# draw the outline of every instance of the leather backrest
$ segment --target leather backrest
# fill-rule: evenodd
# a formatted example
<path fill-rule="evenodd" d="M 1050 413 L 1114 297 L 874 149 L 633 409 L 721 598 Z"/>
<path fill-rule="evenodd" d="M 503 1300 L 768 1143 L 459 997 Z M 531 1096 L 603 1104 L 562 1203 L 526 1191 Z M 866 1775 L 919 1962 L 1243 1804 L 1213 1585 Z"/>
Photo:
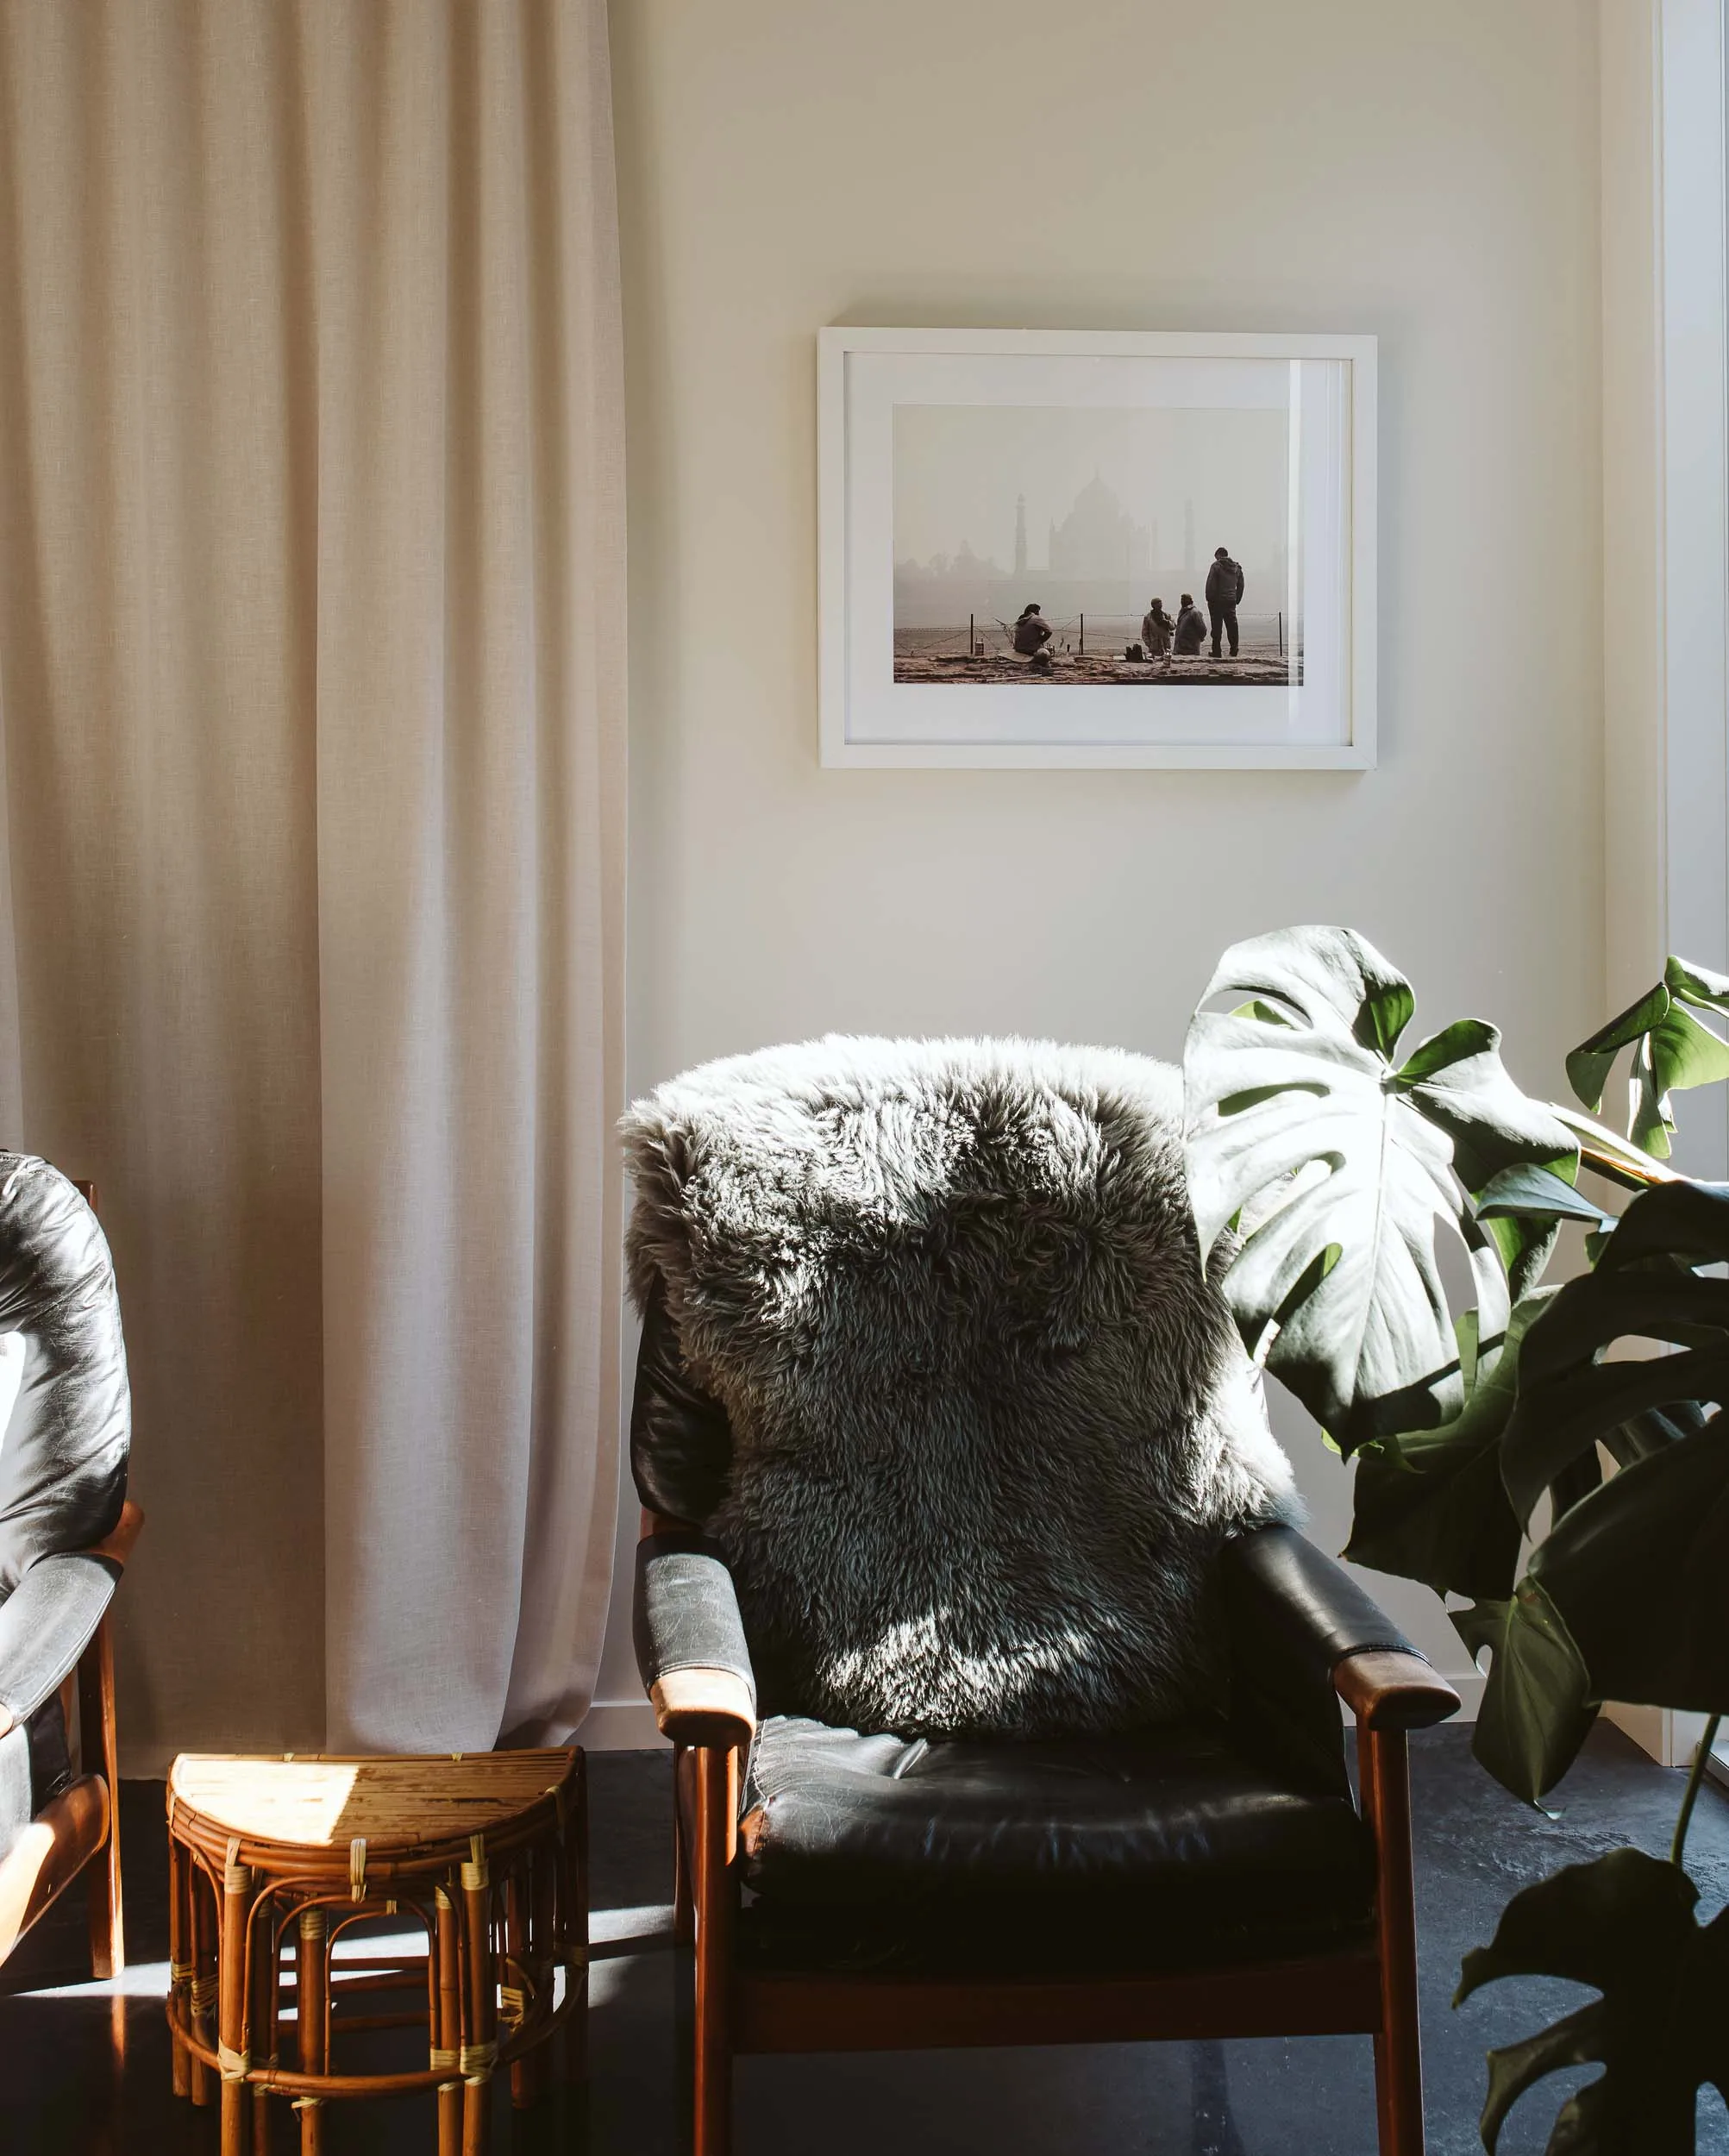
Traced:
<path fill-rule="evenodd" d="M 642 1504 L 653 1512 L 695 1526 L 717 1511 L 726 1494 L 731 1462 L 731 1432 L 725 1408 L 693 1381 L 686 1368 L 667 1306 L 664 1284 L 656 1280 L 647 1298 L 638 1351 L 630 1426 L 630 1454 L 634 1481 Z"/>
<path fill-rule="evenodd" d="M 0 1407 L 11 1401 L 0 1433 L 0 1600 L 9 1595 L 30 1564 L 41 1556 L 84 1549 L 101 1539 L 117 1522 L 124 1500 L 130 1435 L 129 1393 L 118 1301 L 109 1249 L 95 1215 L 68 1180 L 39 1158 L 0 1151 L 0 1374 L 5 1381 Z"/>
<path fill-rule="evenodd" d="M 1122 1051 L 1026 1042 L 829 1040 L 730 1058 L 667 1082 L 623 1123 L 636 1194 L 628 1252 L 644 1331 L 632 1442 L 638 1485 L 654 1509 L 704 1528 L 730 1566 L 764 1701 L 838 1725 L 930 1735 L 1044 1734 L 1125 1727 L 1212 1705 L 1224 1681 L 1212 1599 L 1218 1548 L 1226 1533 L 1293 1509 L 1290 1468 L 1268 1432 L 1229 1313 L 1200 1263 L 1185 1184 L 1180 1073 Z"/>

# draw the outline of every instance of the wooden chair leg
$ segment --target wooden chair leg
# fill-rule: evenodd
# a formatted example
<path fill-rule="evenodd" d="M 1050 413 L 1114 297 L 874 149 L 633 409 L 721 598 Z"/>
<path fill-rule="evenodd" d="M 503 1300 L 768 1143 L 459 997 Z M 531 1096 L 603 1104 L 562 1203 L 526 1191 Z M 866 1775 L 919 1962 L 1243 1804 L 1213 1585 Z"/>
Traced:
<path fill-rule="evenodd" d="M 1407 1745 L 1404 1732 L 1369 1730 L 1359 1726 L 1359 1770 L 1364 1812 L 1374 1833 L 1376 1853 L 1376 1915 L 1381 1984 L 1381 2028 L 1374 2045 L 1381 2156 L 1424 2156 L 1425 2147 Z"/>
<path fill-rule="evenodd" d="M 695 1927 L 695 2022 L 693 2096 L 695 2156 L 729 2156 L 730 2147 L 731 2078 L 730 2005 L 733 1916 L 737 1890 L 730 1864 L 736 1847 L 737 1751 L 705 1747 L 695 1750 L 695 1807 L 692 1892 Z"/>
<path fill-rule="evenodd" d="M 89 1866 L 88 1927 L 92 1974 L 97 1981 L 110 1980 L 125 1968 L 125 1953 L 121 1860 L 120 1802 L 112 1633 L 106 1614 L 78 1664 L 80 1764 L 85 1771 L 102 1775 L 110 1797 L 109 1835 L 105 1846 Z"/>
<path fill-rule="evenodd" d="M 687 1747 L 674 1744 L 673 1753 L 673 1932 L 676 1943 L 687 1948 L 693 1941 L 694 1926 L 689 1866 L 681 1817 Z"/>

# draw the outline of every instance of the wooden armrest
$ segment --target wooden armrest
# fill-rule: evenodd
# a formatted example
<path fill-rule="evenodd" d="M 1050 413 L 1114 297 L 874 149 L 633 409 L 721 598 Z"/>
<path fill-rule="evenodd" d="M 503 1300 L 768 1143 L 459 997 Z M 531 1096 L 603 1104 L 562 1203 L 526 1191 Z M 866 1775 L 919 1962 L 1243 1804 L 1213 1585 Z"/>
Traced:
<path fill-rule="evenodd" d="M 1462 1702 L 1454 1689 L 1427 1664 L 1412 1653 L 1371 1649 L 1344 1657 L 1332 1671 L 1335 1689 L 1362 1727 L 1375 1729 L 1406 1729 L 1430 1727 L 1457 1712 Z"/>
<path fill-rule="evenodd" d="M 651 1687 L 649 1695 L 661 1733 L 675 1743 L 693 1746 L 728 1748 L 749 1745 L 756 1725 L 750 1688 L 735 1671 L 712 1667 L 689 1667 L 667 1672 Z"/>
<path fill-rule="evenodd" d="M 139 1504 L 128 1499 L 124 1502 L 120 1518 L 115 1527 L 104 1539 L 85 1553 L 110 1560 L 124 1568 L 144 1525 L 145 1516 Z"/>
<path fill-rule="evenodd" d="M 113 1798 L 102 1779 L 85 1775 L 72 1782 L 30 1822 L 0 1865 L 0 1962 L 3 1962 L 17 1941 L 109 1838 Z"/>
<path fill-rule="evenodd" d="M 698 1533 L 701 1530 L 696 1524 L 643 1507 L 640 1515 L 639 1540 L 646 1540 L 661 1534 Z"/>

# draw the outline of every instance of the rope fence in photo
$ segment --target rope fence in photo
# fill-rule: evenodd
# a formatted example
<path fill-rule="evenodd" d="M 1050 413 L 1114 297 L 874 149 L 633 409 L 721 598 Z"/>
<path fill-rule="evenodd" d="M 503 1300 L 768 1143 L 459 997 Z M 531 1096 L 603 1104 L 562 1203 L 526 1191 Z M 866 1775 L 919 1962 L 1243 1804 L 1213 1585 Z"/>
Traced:
<path fill-rule="evenodd" d="M 1016 657 L 1012 623 L 975 613 L 965 624 L 925 628 L 897 628 L 894 636 L 894 656 L 905 659 Z M 1087 611 L 1063 617 L 1046 617 L 1052 635 L 1048 648 L 1055 655 L 1124 655 L 1130 646 L 1143 644 L 1142 614 Z M 1281 610 L 1266 613 L 1237 612 L 1240 653 L 1262 660 L 1288 656 L 1288 618 Z M 1206 649 L 1211 650 L 1210 630 Z"/>

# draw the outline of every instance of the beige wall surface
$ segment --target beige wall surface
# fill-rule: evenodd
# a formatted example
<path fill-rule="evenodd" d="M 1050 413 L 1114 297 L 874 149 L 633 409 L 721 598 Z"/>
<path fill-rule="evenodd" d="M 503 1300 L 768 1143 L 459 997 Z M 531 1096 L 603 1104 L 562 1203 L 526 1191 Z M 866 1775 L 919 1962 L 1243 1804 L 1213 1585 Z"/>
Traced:
<path fill-rule="evenodd" d="M 1293 920 L 1340 920 L 1363 930 L 1416 980 L 1422 1031 L 1473 1012 L 1503 1023 L 1514 1069 L 1532 1087 L 1560 1088 L 1562 1053 L 1598 1019 L 1602 973 L 1597 92 L 1594 10 L 1582 0 L 1463 0 L 1438 11 L 1378 0 L 1247 0 L 1221 16 L 1155 1 L 879 0 L 869 8 L 783 0 L 613 0 L 612 18 L 626 291 L 631 577 L 630 1087 L 636 1093 L 698 1059 L 826 1031 L 1026 1033 L 1178 1055 L 1188 1011 L 1228 942 Z M 1381 339 L 1381 768 L 1367 774 L 824 771 L 817 766 L 814 336 L 827 323 L 1369 331 Z M 1298 1413 L 1281 1415 L 1323 1543 L 1337 1547 L 1347 1509 L 1345 1476 Z M 1388 1584 L 1385 1599 L 1451 1670 L 1465 1658 L 1430 1596 Z M 613 1625 L 599 1698 L 636 1694 L 625 1627 Z"/>

